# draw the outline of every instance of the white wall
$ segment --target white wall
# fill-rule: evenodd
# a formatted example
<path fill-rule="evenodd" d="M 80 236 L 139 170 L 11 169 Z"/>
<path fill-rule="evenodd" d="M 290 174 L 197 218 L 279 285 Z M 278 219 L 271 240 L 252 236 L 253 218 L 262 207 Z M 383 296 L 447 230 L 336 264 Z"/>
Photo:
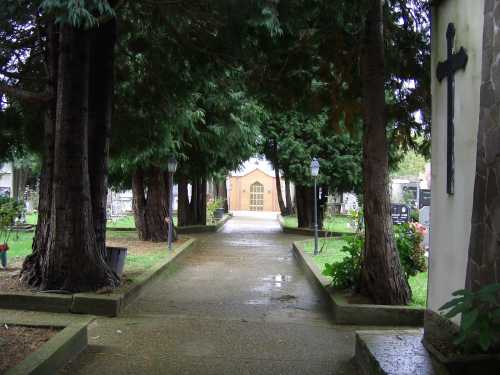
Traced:
<path fill-rule="evenodd" d="M 441 2 L 433 16 L 432 48 L 432 91 L 433 97 L 432 112 L 432 166 L 431 249 L 429 271 L 428 307 L 435 310 L 450 299 L 453 291 L 464 288 L 469 241 L 475 173 L 477 134 L 479 115 L 481 72 L 484 0 L 449 0 Z M 449 22 L 454 22 L 456 29 L 455 50 L 462 46 L 467 50 L 469 60 L 465 71 L 458 72 L 455 77 L 455 196 L 448 196 L 446 192 L 446 147 L 447 85 L 445 81 L 439 83 L 436 78 L 437 63 L 446 59 L 446 30 Z"/>

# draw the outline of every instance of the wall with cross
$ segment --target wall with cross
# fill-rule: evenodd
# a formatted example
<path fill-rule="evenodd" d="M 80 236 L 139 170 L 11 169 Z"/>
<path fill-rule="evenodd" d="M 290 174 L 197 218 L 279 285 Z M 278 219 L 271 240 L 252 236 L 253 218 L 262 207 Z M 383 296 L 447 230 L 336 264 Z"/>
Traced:
<path fill-rule="evenodd" d="M 472 212 L 476 161 L 477 137 L 479 118 L 484 16 L 484 0 L 443 0 L 435 4 L 433 11 L 432 38 L 432 93 L 433 99 L 432 112 L 432 194 L 431 221 L 431 247 L 429 263 L 429 278 L 428 307 L 435 311 L 449 299 L 452 292 L 465 287 Z M 449 59 L 446 36 L 450 23 L 454 23 L 455 29 L 453 52 L 458 52 L 463 46 L 469 59 L 465 68 L 454 71 L 453 105 L 454 109 L 453 123 L 454 131 L 453 141 L 454 175 L 454 185 L 453 194 L 449 194 L 449 99 L 448 82 L 446 78 L 439 80 L 437 72 L 438 64 Z"/>

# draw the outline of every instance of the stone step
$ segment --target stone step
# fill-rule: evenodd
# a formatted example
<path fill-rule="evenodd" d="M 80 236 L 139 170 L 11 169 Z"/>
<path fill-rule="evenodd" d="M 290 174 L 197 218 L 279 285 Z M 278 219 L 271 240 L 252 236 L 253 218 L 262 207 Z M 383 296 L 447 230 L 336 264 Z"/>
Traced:
<path fill-rule="evenodd" d="M 362 375 L 448 375 L 448 372 L 440 365 L 433 360 L 421 342 L 423 334 L 423 330 L 375 330 L 371 331 L 360 331 L 356 332 L 355 361 Z"/>

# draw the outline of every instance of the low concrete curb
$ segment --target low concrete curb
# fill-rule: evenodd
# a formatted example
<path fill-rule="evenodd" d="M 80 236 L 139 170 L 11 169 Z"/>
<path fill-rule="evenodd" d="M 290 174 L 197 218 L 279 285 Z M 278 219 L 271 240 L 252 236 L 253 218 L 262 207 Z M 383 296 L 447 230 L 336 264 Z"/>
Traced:
<path fill-rule="evenodd" d="M 123 291 L 106 294 L 86 293 L 80 293 L 64 295 L 34 292 L 14 293 L 4 292 L 0 293 L 0 308 L 23 310 L 45 311 L 50 312 L 88 314 L 115 317 L 138 295 L 143 288 L 152 281 L 164 270 L 173 266 L 175 262 L 190 251 L 194 246 L 196 240 L 191 238 L 170 253 L 166 258 L 149 269 L 139 276 L 133 284 Z"/>
<path fill-rule="evenodd" d="M 336 324 L 354 325 L 399 326 L 415 326 L 419 327 L 423 325 L 425 309 L 408 306 L 392 306 L 368 304 L 353 304 L 349 303 L 341 291 L 333 290 L 330 286 L 330 281 L 322 274 L 312 258 L 304 252 L 300 242 L 294 242 L 292 246 L 294 254 L 296 258 L 304 269 L 307 275 L 320 290 L 330 303 L 334 319 Z"/>
<path fill-rule="evenodd" d="M 306 228 L 296 228 L 285 226 L 285 224 L 282 216 L 278 214 L 278 221 L 283 232 L 287 234 L 292 234 L 308 236 L 314 236 L 314 229 Z M 318 230 L 318 237 L 324 238 L 327 237 L 340 237 L 344 236 L 353 235 L 350 233 L 333 232 L 324 230 Z"/>
<path fill-rule="evenodd" d="M 232 214 L 227 214 L 220 220 L 216 224 L 212 225 L 196 225 L 176 227 L 177 234 L 190 234 L 201 233 L 216 232 L 222 228 L 225 224 L 228 221 L 232 218 Z"/>
<path fill-rule="evenodd" d="M 87 325 L 92 322 L 93 318 L 84 318 L 82 320 L 65 325 L 41 323 L 18 324 L 14 321 L 5 321 L 4 323 L 21 326 L 61 328 L 63 329 L 41 346 L 37 351 L 32 353 L 16 366 L 7 371 L 5 375 L 43 374 L 53 374 L 83 351 L 87 346 L 88 341 L 87 336 Z"/>

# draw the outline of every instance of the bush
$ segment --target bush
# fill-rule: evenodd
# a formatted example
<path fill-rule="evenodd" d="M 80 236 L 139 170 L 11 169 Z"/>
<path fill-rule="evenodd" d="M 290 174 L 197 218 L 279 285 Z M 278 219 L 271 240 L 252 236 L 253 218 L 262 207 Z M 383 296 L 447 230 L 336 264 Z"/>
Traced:
<path fill-rule="evenodd" d="M 364 241 L 361 235 L 354 235 L 346 238 L 347 243 L 340 251 L 347 254 L 341 262 L 336 262 L 331 264 L 325 263 L 325 267 L 323 271 L 323 275 L 328 276 L 332 278 L 332 287 L 344 289 L 355 287 L 358 283 L 361 267 L 361 254 Z"/>
<path fill-rule="evenodd" d="M 10 234 L 10 226 L 14 224 L 15 219 L 20 215 L 23 209 L 23 205 L 17 202 L 13 199 L 6 197 L 0 197 L 0 244 L 7 244 Z"/>
<path fill-rule="evenodd" d="M 469 354 L 480 351 L 485 352 L 497 352 L 500 348 L 500 283 L 486 285 L 478 291 L 474 292 L 467 290 L 458 290 L 452 294 L 455 298 L 442 306 L 439 310 L 444 311 L 449 310 L 444 315 L 449 319 L 462 313 L 462 316 L 459 335 L 453 343 Z"/>
<path fill-rule="evenodd" d="M 404 223 L 399 225 L 394 225 L 394 235 L 402 266 L 404 270 L 406 278 L 409 279 L 409 277 L 414 276 L 420 272 L 425 272 L 427 269 L 427 264 L 425 254 L 425 250 L 422 245 L 423 235 L 420 227 L 416 225 Z"/>
<path fill-rule="evenodd" d="M 215 221 L 215 219 L 214 215 L 216 210 L 220 208 L 223 208 L 224 204 L 224 199 L 222 198 L 214 198 L 207 203 L 207 210 L 208 216 L 210 220 Z"/>
<path fill-rule="evenodd" d="M 358 234 L 347 238 L 347 244 L 340 250 L 347 254 L 341 262 L 337 262 L 330 264 L 325 264 L 323 275 L 327 276 L 332 278 L 332 286 L 336 288 L 346 289 L 358 286 L 361 268 L 362 253 L 364 246 L 364 238 Z M 398 250 L 402 267 L 407 281 L 410 276 L 414 276 L 420 272 L 425 272 L 427 269 L 425 254 L 422 244 L 423 237 L 420 227 L 408 224 L 394 225 L 394 232 L 397 250 Z"/>

